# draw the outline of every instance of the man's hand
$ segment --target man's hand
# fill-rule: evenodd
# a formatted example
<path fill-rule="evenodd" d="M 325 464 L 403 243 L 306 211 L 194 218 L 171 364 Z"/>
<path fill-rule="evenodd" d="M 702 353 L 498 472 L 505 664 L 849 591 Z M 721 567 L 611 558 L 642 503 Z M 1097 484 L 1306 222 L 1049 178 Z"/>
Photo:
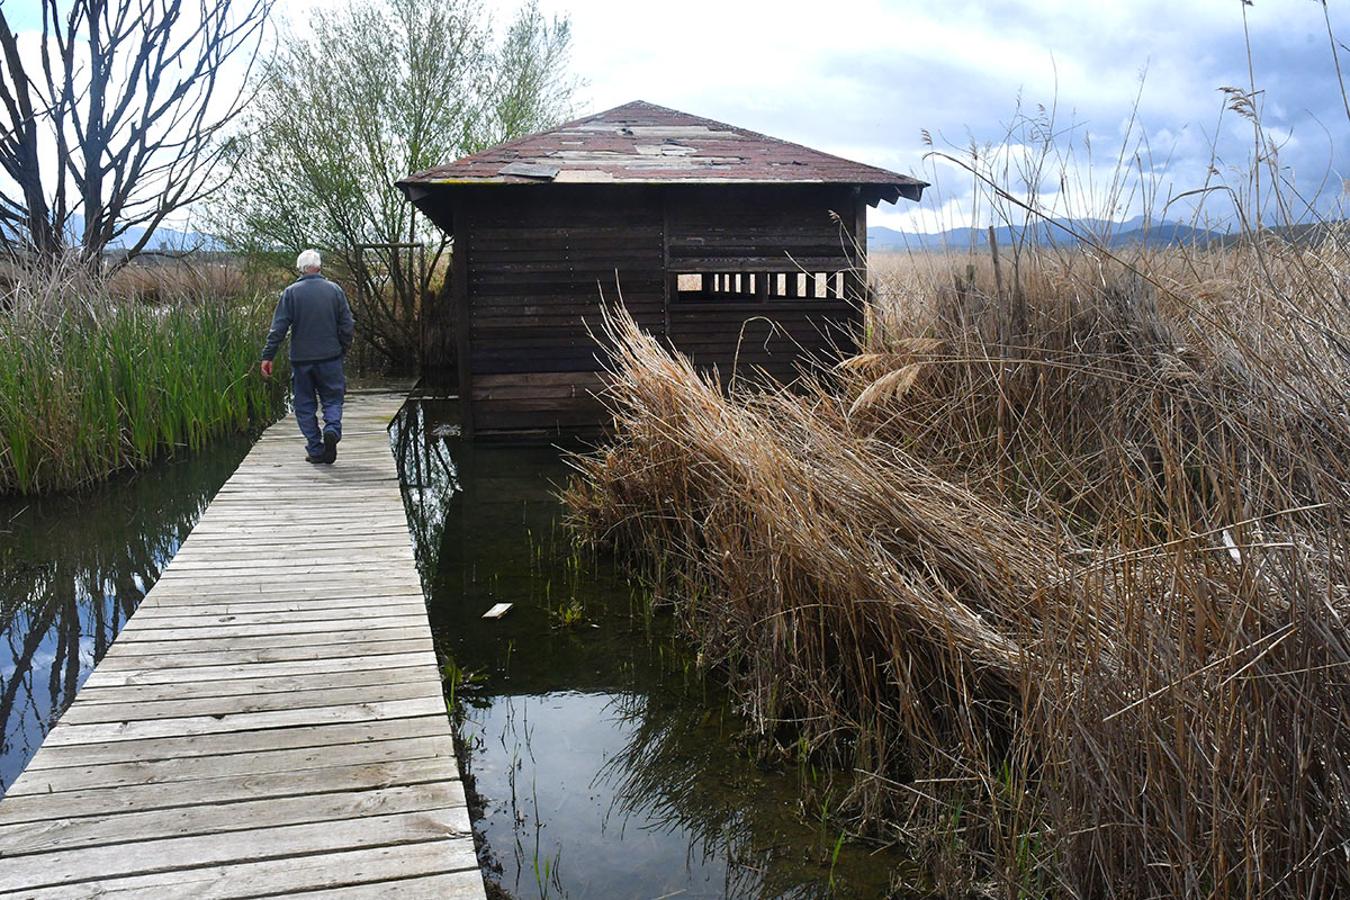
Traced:
<path fill-rule="evenodd" d="M 262 360 L 260 364 L 260 370 L 264 379 L 270 379 L 273 372 L 273 362 L 270 360 Z"/>

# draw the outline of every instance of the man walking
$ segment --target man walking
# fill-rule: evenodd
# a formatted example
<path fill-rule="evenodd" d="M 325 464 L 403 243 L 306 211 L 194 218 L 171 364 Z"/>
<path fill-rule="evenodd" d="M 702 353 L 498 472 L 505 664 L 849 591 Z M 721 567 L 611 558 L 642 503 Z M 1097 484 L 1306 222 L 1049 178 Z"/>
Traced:
<path fill-rule="evenodd" d="M 341 418 L 345 387 L 343 358 L 354 338 L 354 319 L 347 299 L 341 287 L 320 275 L 321 257 L 317 250 L 309 249 L 300 253 L 296 262 L 301 277 L 282 292 L 261 358 L 260 368 L 264 378 L 271 378 L 274 358 L 289 328 L 291 335 L 289 355 L 291 362 L 295 416 L 307 443 L 306 460 L 311 463 L 334 463 L 341 434 Z M 320 403 L 325 427 L 320 431 L 316 414 Z"/>

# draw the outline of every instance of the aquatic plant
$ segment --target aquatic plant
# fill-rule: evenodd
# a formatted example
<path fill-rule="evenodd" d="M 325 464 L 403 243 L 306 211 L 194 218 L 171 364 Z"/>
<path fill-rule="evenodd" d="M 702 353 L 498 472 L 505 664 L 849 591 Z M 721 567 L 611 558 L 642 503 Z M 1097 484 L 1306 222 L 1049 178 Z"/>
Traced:
<path fill-rule="evenodd" d="M 267 383 L 256 374 L 257 349 L 271 310 L 269 298 L 233 298 L 187 294 L 151 305 L 113 295 L 108 286 L 77 273 L 8 271 L 8 291 L 0 305 L 0 493 L 28 494 L 73 488 L 172 453 L 197 450 L 218 434 L 248 431 L 273 419 L 283 406 L 286 371 Z"/>

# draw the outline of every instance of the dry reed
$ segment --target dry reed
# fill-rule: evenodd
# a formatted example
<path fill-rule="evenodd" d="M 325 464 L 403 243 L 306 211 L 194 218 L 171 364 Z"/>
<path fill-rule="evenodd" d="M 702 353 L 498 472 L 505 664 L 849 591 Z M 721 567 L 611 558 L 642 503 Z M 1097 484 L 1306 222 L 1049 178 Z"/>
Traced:
<path fill-rule="evenodd" d="M 1343 308 L 1335 281 L 1350 263 L 1339 242 L 1247 245 L 1211 253 L 1156 253 L 1125 268 L 1085 250 L 1024 257 L 1014 289 L 957 279 L 942 265 L 877 292 L 859 353 L 830 372 L 808 372 L 792 390 L 735 387 L 730 393 L 618 314 L 609 322 L 615 435 L 599 453 L 575 459 L 579 472 L 566 493 L 576 526 L 591 540 L 611 544 L 645 568 L 707 663 L 725 673 L 755 728 L 858 774 L 850 808 L 866 828 L 912 844 L 945 894 L 991 890 L 1006 896 L 1142 897 L 1331 896 L 1350 891 L 1350 715 L 1346 524 L 1350 423 L 1345 389 L 1350 363 L 1336 326 Z"/>

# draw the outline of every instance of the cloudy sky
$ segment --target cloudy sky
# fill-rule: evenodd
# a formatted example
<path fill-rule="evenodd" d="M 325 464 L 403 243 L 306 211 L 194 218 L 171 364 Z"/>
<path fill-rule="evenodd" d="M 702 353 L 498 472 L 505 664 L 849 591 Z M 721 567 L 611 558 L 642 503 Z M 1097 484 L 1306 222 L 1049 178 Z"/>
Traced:
<path fill-rule="evenodd" d="M 994 159 L 1025 160 L 1026 135 L 1006 136 L 1018 107 L 1033 114 L 1038 105 L 1056 108 L 1058 158 L 1042 173 L 1040 203 L 1054 211 L 1128 218 L 1144 209 L 1137 171 L 1156 194 L 1151 210 L 1160 213 L 1168 197 L 1215 183 L 1243 189 L 1253 148 L 1251 123 L 1224 108 L 1223 87 L 1249 85 L 1244 9 L 1263 124 L 1278 148 L 1281 174 L 1327 211 L 1342 196 L 1342 172 L 1350 176 L 1350 120 L 1339 87 L 1322 2 L 1312 0 L 1142 0 L 1095 2 L 1068 0 L 925 0 L 836 0 L 830 3 L 688 0 L 659 6 L 627 0 L 539 0 L 546 13 L 571 17 L 575 72 L 584 82 L 577 111 L 587 113 L 642 99 L 753 129 L 936 182 L 920 204 L 881 207 L 872 223 L 926 232 L 987 221 L 989 210 L 972 204 L 972 180 L 951 165 L 926 157 L 925 130 L 938 148 L 959 154 L 972 144 L 1011 145 Z M 1122 145 L 1143 151 L 1123 192 L 1113 200 L 1109 188 Z M 0 0 L 15 24 L 37 26 L 38 0 Z M 1350 0 L 1328 0 L 1333 31 L 1350 45 Z M 338 5 L 344 0 L 278 0 L 278 13 L 301 22 L 314 5 Z M 515 1 L 483 0 L 500 23 L 508 20 Z M 1168 218 L 1186 219 L 1194 208 L 1188 199 L 1166 208 Z M 1232 208 L 1215 192 L 1207 209 L 1220 217 Z M 1350 51 L 1342 49 L 1342 66 L 1350 75 Z"/>
<path fill-rule="evenodd" d="M 1237 188 L 1252 156 L 1252 124 L 1229 112 L 1220 119 L 1221 87 L 1249 85 L 1241 0 L 1073 0 L 884 2 L 880 0 L 757 3 L 699 0 L 657 6 L 625 0 L 540 0 L 547 12 L 571 16 L 574 33 L 574 68 L 584 80 L 582 111 L 598 111 L 638 98 L 790 139 L 851 158 L 940 182 L 920 206 L 881 207 L 872 222 L 924 231 L 970 223 L 970 179 L 925 159 L 921 130 L 929 131 L 939 147 L 1002 142 L 1020 96 L 1025 109 L 1057 103 L 1059 127 L 1078 126 L 1060 138 L 1060 148 L 1075 147 L 1071 209 L 1098 213 L 1137 96 L 1140 100 L 1135 136 L 1146 135 L 1151 153 L 1145 163 L 1159 192 L 1158 212 L 1168 195 L 1203 186 L 1214 148 L 1221 177 Z M 1324 180 L 1323 204 L 1340 196 L 1341 171 L 1350 169 L 1350 123 L 1340 94 L 1321 3 L 1314 0 L 1257 0 L 1245 8 L 1264 125 L 1281 147 L 1279 161 L 1308 193 Z M 1350 44 L 1350 1 L 1329 0 L 1331 22 L 1338 39 Z M 1141 212 L 1140 200 L 1126 197 L 1114 219 Z M 1092 143 L 1094 189 L 1089 190 L 1084 138 Z M 1168 218 L 1187 218 L 1192 208 L 1183 200 L 1168 210 Z M 1046 186 L 1046 203 L 1056 202 L 1058 174 Z M 1350 76 L 1350 52 L 1342 50 L 1342 66 Z"/>

